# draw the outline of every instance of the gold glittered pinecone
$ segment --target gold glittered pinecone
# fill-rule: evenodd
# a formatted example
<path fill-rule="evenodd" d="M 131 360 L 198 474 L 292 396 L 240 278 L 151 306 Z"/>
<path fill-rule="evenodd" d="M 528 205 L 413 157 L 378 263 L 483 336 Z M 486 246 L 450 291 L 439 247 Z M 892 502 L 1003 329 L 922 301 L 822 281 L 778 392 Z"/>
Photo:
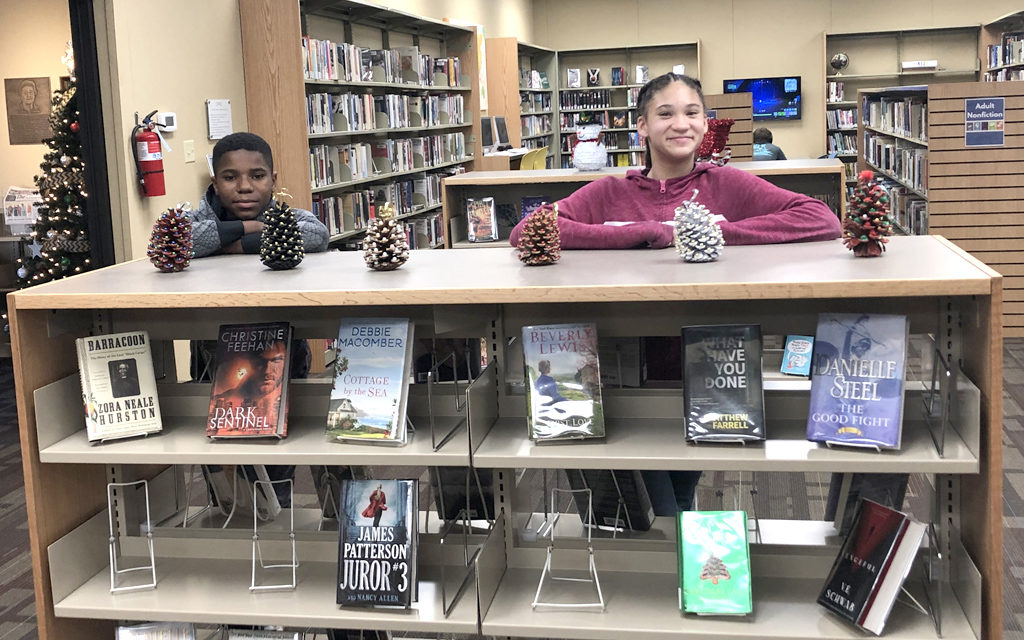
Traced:
<path fill-rule="evenodd" d="M 261 263 L 274 270 L 282 270 L 291 269 L 300 264 L 304 257 L 304 247 L 301 233 L 292 210 L 286 203 L 275 201 L 274 206 L 264 213 L 264 227 L 261 235 L 260 256 Z"/>

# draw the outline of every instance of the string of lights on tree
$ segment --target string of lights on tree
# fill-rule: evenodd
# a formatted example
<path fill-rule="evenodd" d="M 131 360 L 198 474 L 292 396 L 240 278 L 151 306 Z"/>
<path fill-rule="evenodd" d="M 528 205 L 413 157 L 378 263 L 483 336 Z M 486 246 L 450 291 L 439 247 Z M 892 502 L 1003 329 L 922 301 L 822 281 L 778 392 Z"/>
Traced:
<path fill-rule="evenodd" d="M 42 173 L 34 178 L 41 197 L 37 220 L 32 227 L 29 249 L 31 254 L 18 260 L 18 286 L 22 288 L 73 275 L 91 268 L 86 209 L 88 195 L 85 189 L 84 166 L 81 156 L 74 62 L 70 42 L 62 60 L 66 64 L 71 77 L 68 86 L 55 92 L 49 118 L 53 136 L 44 141 L 48 149 L 40 166 Z"/>

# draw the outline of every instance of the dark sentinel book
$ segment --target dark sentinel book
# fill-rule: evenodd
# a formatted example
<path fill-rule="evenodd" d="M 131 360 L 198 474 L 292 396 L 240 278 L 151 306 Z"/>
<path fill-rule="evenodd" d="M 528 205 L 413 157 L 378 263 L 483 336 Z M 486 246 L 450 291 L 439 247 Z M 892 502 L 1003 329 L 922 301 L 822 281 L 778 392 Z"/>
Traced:
<path fill-rule="evenodd" d="M 859 627 L 877 634 L 882 634 L 888 616 L 913 563 L 925 532 L 925 525 L 912 520 L 904 514 L 869 500 L 861 500 L 850 532 L 843 544 L 817 601 L 827 609 Z"/>
<path fill-rule="evenodd" d="M 416 600 L 417 506 L 418 480 L 363 480 L 343 479 L 339 507 L 339 553 L 337 603 L 343 606 L 408 608 Z"/>
<path fill-rule="evenodd" d="M 822 313 L 819 317 L 814 347 L 811 393 L 807 429 L 807 440 L 837 444 L 899 449 L 901 441 L 908 319 L 902 315 Z"/>
<path fill-rule="evenodd" d="M 687 441 L 751 441 L 764 440 L 766 436 L 762 382 L 762 346 L 760 325 L 711 325 L 684 327 L 682 331 L 684 410 Z"/>

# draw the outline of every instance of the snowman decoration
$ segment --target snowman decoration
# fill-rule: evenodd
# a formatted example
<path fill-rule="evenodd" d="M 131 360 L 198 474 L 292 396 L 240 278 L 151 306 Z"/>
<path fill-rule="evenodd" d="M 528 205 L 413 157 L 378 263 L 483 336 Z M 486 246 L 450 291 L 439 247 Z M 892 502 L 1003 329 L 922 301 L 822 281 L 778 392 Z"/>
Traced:
<path fill-rule="evenodd" d="M 577 125 L 576 136 L 576 141 L 572 151 L 573 166 L 577 169 L 583 171 L 596 171 L 607 166 L 607 151 L 603 140 L 602 125 L 594 120 L 589 114 L 585 114 Z"/>

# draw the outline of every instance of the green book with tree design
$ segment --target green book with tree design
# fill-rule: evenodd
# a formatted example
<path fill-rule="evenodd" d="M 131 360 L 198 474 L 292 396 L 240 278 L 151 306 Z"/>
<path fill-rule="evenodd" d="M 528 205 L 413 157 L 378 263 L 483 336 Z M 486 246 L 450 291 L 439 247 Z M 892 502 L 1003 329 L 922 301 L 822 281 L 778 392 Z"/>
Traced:
<path fill-rule="evenodd" d="M 678 516 L 677 542 L 679 566 L 679 603 L 682 611 L 704 615 L 744 615 L 752 612 L 751 578 L 746 513 L 742 511 L 683 511 Z"/>

